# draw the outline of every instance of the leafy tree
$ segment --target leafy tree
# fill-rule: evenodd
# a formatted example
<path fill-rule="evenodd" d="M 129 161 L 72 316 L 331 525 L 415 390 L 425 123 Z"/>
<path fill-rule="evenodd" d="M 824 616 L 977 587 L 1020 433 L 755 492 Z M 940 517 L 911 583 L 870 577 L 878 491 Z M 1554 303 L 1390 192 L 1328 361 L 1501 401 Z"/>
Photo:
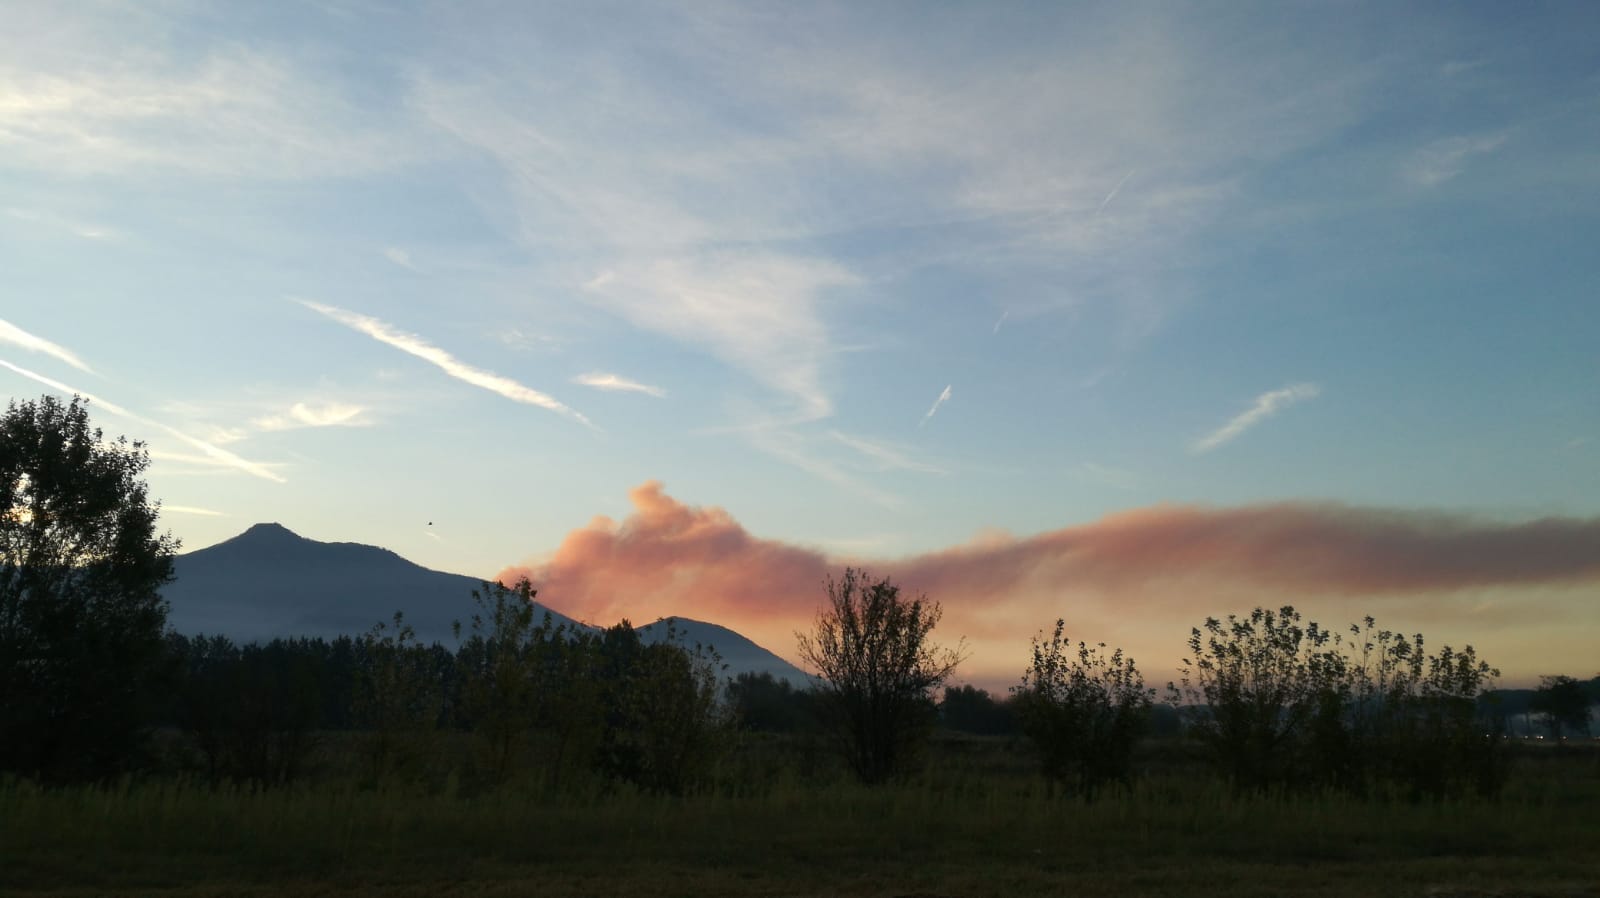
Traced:
<path fill-rule="evenodd" d="M 1180 683 L 1170 687 L 1174 705 L 1182 701 L 1193 732 L 1211 752 L 1212 760 L 1238 788 L 1334 788 L 1361 793 L 1384 782 L 1414 798 L 1454 796 L 1469 790 L 1492 795 L 1503 786 L 1506 770 L 1505 753 L 1479 705 L 1496 671 L 1478 658 L 1471 646 L 1428 654 L 1421 633 L 1410 637 L 1377 628 L 1371 617 L 1344 636 L 1303 620 L 1291 606 L 1275 611 L 1257 608 L 1247 618 L 1207 619 L 1204 631 L 1193 629 Z"/>
<path fill-rule="evenodd" d="M 1553 738 L 1560 739 L 1564 730 L 1589 734 L 1590 697 L 1584 683 L 1569 675 L 1541 676 L 1541 685 L 1532 698 L 1530 709 L 1541 715 Z"/>
<path fill-rule="evenodd" d="M 814 729 L 816 725 L 816 713 L 813 707 L 814 696 L 811 691 L 797 688 L 786 679 L 778 679 L 769 672 L 746 672 L 738 675 L 728 682 L 725 689 L 727 702 L 733 713 L 736 724 L 741 729 L 760 732 L 792 733 Z"/>
<path fill-rule="evenodd" d="M 361 752 L 366 781 L 375 784 L 416 779 L 426 771 L 435 751 L 444 698 L 437 656 L 417 641 L 414 629 L 404 622 L 403 613 L 396 612 L 391 626 L 379 623 L 361 639 L 363 663 L 358 672 L 353 708 L 355 720 L 362 727 Z"/>
<path fill-rule="evenodd" d="M 1064 636 L 1064 620 L 1058 620 L 1049 640 L 1033 639 L 1032 660 L 1020 686 L 1014 689 L 1018 715 L 1024 732 L 1038 749 L 1045 777 L 1071 792 L 1093 797 L 1105 784 L 1131 782 L 1133 748 L 1148 722 L 1154 691 L 1146 688 L 1133 660 L 1117 649 L 1107 656 L 1104 644 L 1074 643 Z"/>
<path fill-rule="evenodd" d="M 1329 691 L 1338 689 L 1341 657 L 1333 648 L 1334 636 L 1314 623 L 1302 627 L 1300 614 L 1289 605 L 1276 611 L 1257 607 L 1246 619 L 1232 615 L 1224 622 L 1212 617 L 1190 632 L 1189 656 L 1182 661 L 1179 684 L 1168 685 L 1173 703 L 1188 702 L 1193 733 L 1200 738 L 1230 781 L 1240 788 L 1303 784 L 1305 744 L 1318 713 L 1342 713 L 1342 702 L 1328 700 Z"/>
<path fill-rule="evenodd" d="M 668 619 L 665 640 L 646 646 L 627 621 L 606 630 L 597 643 L 607 672 L 606 707 L 607 726 L 599 757 L 602 773 L 654 792 L 681 794 L 707 782 L 715 765 L 729 745 L 731 719 L 717 700 L 722 666 L 715 652 L 707 647 L 682 645 L 673 622 Z"/>
<path fill-rule="evenodd" d="M 536 594 L 530 582 L 524 578 L 512 587 L 496 582 L 472 593 L 480 609 L 470 620 L 470 634 L 456 653 L 461 688 L 460 711 L 464 723 L 478 736 L 481 758 L 490 779 L 501 783 L 511 777 L 523 763 L 538 717 L 539 703 L 551 672 L 536 648 L 561 637 L 549 614 L 536 622 L 533 600 Z M 458 639 L 463 629 L 459 621 L 454 626 Z"/>
<path fill-rule="evenodd" d="M 888 578 L 873 582 L 864 571 L 848 567 L 841 578 L 827 580 L 828 604 L 820 610 L 811 634 L 797 634 L 800 657 L 820 674 L 819 709 L 856 776 L 864 783 L 879 785 L 907 771 L 916 759 L 931 727 L 932 691 L 944 683 L 962 660 L 961 648 L 943 649 L 932 644 L 929 636 L 941 618 L 941 608 L 922 597 L 908 601 Z"/>
<path fill-rule="evenodd" d="M 90 426 L 86 401 L 76 397 L 67 404 L 47 395 L 36 402 L 11 402 L 0 422 L 0 769 L 53 780 L 105 777 L 129 766 L 146 715 L 151 687 L 162 665 L 166 606 L 158 591 L 171 578 L 176 539 L 155 533 L 159 505 L 150 501 L 141 477 L 150 460 L 142 442 L 112 441 Z"/>
<path fill-rule="evenodd" d="M 1012 702 L 998 700 L 987 691 L 970 685 L 956 687 L 946 687 L 938 709 L 942 723 L 947 729 L 979 735 L 1010 735 L 1018 729 L 1015 709 Z"/>

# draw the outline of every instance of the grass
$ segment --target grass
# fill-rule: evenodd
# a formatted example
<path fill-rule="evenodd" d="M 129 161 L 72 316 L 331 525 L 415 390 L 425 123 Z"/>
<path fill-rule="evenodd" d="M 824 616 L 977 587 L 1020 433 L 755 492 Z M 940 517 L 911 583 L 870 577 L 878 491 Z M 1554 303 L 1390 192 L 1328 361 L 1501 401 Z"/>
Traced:
<path fill-rule="evenodd" d="M 1317 895 L 1600 895 L 1600 768 L 1593 753 L 1522 758 L 1506 799 L 1418 805 L 1361 801 L 1344 797 L 1240 797 L 1194 777 L 1157 776 L 1130 793 L 1090 804 L 1050 798 L 1032 777 L 984 773 L 980 764 L 957 775 L 883 789 L 777 781 L 764 789 L 673 799 L 616 790 L 550 798 L 511 788 L 474 796 L 448 784 L 430 794 L 366 791 L 337 783 L 262 792 L 169 780 L 125 783 L 117 787 L 46 790 L 19 781 L 0 785 L 0 895 L 525 895 L 721 896 L 725 895 L 1008 896 L 1033 894 L 1186 896 Z"/>

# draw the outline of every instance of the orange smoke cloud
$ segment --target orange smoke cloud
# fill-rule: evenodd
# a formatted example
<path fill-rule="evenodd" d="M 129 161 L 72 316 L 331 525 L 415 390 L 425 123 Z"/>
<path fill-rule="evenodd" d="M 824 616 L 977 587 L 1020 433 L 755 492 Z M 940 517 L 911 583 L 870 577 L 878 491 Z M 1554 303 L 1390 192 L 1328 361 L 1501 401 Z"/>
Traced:
<path fill-rule="evenodd" d="M 1022 640 L 1061 613 L 1063 598 L 1102 630 L 1126 630 L 1129 609 L 1183 620 L 1240 609 L 1239 597 L 1273 604 L 1321 598 L 1421 597 L 1531 586 L 1569 587 L 1600 579 L 1600 519 L 1547 518 L 1523 523 L 1497 523 L 1460 515 L 1350 507 L 1336 504 L 1282 503 L 1221 509 L 1190 506 L 1155 506 L 1025 538 L 996 537 L 920 556 L 864 562 L 873 575 L 891 575 L 903 588 L 939 601 L 947 611 L 946 629 L 984 641 Z M 823 580 L 846 563 L 815 550 L 750 535 L 726 510 L 680 504 L 654 480 L 629 492 L 635 511 L 619 524 L 602 516 L 569 534 L 546 563 L 506 568 L 499 579 L 529 578 L 552 607 L 595 622 L 608 623 L 627 615 L 639 623 L 672 614 L 730 625 L 783 654 L 793 644 L 792 630 L 805 627 L 824 598 Z M 1324 622 L 1335 625 L 1349 622 L 1336 614 Z"/>

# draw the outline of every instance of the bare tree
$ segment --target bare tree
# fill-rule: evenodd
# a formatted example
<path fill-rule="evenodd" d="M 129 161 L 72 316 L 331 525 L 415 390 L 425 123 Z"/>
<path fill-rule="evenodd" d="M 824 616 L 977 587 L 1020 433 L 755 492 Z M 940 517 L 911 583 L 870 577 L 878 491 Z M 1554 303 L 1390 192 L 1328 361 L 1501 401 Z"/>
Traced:
<path fill-rule="evenodd" d="M 963 658 L 961 645 L 949 650 L 934 645 L 928 638 L 942 616 L 942 609 L 922 596 L 908 601 L 888 578 L 873 581 L 865 571 L 847 567 L 841 578 L 827 580 L 828 603 L 820 610 L 811 634 L 797 633 L 799 656 L 820 674 L 819 709 L 858 778 L 868 784 L 883 783 L 906 771 L 916 759 L 931 727 L 934 711 L 931 693 L 948 679 Z"/>

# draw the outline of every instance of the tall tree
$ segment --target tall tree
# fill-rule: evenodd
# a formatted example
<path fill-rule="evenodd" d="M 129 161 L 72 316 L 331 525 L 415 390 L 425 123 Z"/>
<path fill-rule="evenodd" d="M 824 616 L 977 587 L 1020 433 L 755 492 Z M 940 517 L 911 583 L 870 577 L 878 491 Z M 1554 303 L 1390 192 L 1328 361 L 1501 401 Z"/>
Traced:
<path fill-rule="evenodd" d="M 166 606 L 158 591 L 171 578 L 176 539 L 155 533 L 159 505 L 150 501 L 141 477 L 150 460 L 142 442 L 108 441 L 89 422 L 87 402 L 75 396 L 68 404 L 47 395 L 36 402 L 11 402 L 0 422 L 0 769 L 48 779 L 92 778 L 112 774 L 129 764 L 153 678 L 162 666 Z"/>
<path fill-rule="evenodd" d="M 1532 698 L 1529 709 L 1542 716 L 1554 739 L 1560 739 L 1564 731 L 1589 733 L 1590 700 L 1583 682 L 1567 675 L 1541 676 L 1541 685 Z"/>
<path fill-rule="evenodd" d="M 811 634 L 797 634 L 800 657 L 820 674 L 819 707 L 858 779 L 869 784 L 883 783 L 906 771 L 916 758 L 935 716 L 932 693 L 948 679 L 962 659 L 961 649 L 941 649 L 929 639 L 941 616 L 941 607 L 923 597 L 907 600 L 889 579 L 874 581 L 863 571 L 848 567 L 841 578 L 827 580 L 828 603 L 820 611 Z"/>

